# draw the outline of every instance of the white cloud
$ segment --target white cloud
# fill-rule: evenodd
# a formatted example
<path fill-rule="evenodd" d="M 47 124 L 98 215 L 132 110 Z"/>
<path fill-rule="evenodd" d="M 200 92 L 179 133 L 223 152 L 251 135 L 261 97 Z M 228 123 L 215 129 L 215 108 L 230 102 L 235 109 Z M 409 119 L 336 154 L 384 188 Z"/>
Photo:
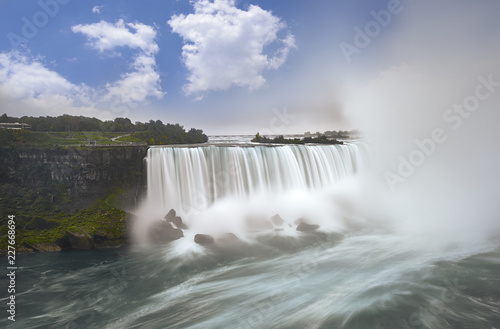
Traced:
<path fill-rule="evenodd" d="M 92 8 L 92 12 L 95 13 L 100 14 L 100 10 L 105 6 L 100 5 L 100 6 L 95 5 L 97 6 L 95 6 Z"/>
<path fill-rule="evenodd" d="M 185 90 L 186 94 L 201 93 L 212 90 L 225 90 L 234 85 L 251 89 L 260 88 L 265 82 L 262 72 L 269 69 L 278 69 L 286 60 L 290 49 L 295 48 L 295 40 L 293 35 L 289 34 L 283 39 L 278 38 L 278 33 L 287 26 L 277 17 L 255 5 L 250 5 L 247 11 L 236 8 L 234 0 L 201 0 L 193 3 L 195 14 L 183 15 L 174 15 L 168 22 L 174 32 L 182 36 L 186 43 L 182 49 L 184 63 L 190 72 Z M 264 48 L 273 43 L 278 44 L 280 48 L 276 50 L 274 54 L 265 54 Z"/>
<path fill-rule="evenodd" d="M 23 114 L 31 114 L 50 113 L 54 114 L 63 112 L 77 114 L 97 112 L 92 101 L 93 95 L 93 91 L 85 85 L 77 85 L 73 84 L 57 73 L 45 67 L 40 61 L 40 59 L 34 59 L 16 52 L 10 52 L 8 53 L 0 53 L 0 97 L 4 110 L 11 112 L 23 112 Z"/>
<path fill-rule="evenodd" d="M 153 96 L 161 100 L 164 94 L 159 86 L 160 78 L 159 74 L 154 70 L 155 64 L 154 58 L 144 55 L 136 57 L 134 64 L 135 71 L 122 75 L 121 79 L 113 83 L 106 85 L 108 93 L 104 99 L 109 100 L 116 98 L 118 99 L 123 103 L 138 102 L 142 102 L 149 96 Z"/>
<path fill-rule="evenodd" d="M 154 40 L 156 37 L 156 31 L 153 27 L 140 23 L 129 23 L 125 24 L 121 18 L 115 24 L 104 21 L 97 23 L 84 25 L 80 24 L 72 27 L 73 33 L 81 33 L 87 36 L 90 46 L 102 52 L 114 49 L 118 47 L 128 47 L 134 49 L 139 49 L 148 54 L 154 54 L 160 49 Z"/>
<path fill-rule="evenodd" d="M 120 47 L 126 47 L 139 50 L 139 54 L 135 58 L 134 63 L 130 66 L 135 70 L 122 75 L 120 80 L 105 85 L 108 91 L 103 100 L 114 100 L 122 103 L 143 102 L 150 96 L 161 99 L 165 93 L 161 91 L 160 81 L 160 77 L 156 70 L 155 54 L 160 50 L 155 40 L 156 36 L 156 31 L 153 27 L 140 23 L 125 23 L 121 18 L 115 24 L 103 21 L 93 24 L 72 26 L 72 31 L 76 33 L 83 33 L 88 39 L 89 45 L 101 52 L 109 51 L 113 52 Z"/>

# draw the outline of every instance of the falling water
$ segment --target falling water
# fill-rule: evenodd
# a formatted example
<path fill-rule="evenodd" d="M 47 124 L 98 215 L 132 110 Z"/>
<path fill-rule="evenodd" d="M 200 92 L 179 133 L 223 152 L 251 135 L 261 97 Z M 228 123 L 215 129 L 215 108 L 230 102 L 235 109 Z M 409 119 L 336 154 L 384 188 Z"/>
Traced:
<path fill-rule="evenodd" d="M 317 190 L 331 185 L 355 174 L 361 160 L 360 148 L 354 144 L 315 146 L 303 145 L 281 146 L 256 146 L 250 147 L 232 146 L 184 147 L 157 147 L 149 149 L 147 157 L 147 202 L 156 206 L 164 213 L 172 208 L 185 215 L 193 209 L 204 209 L 225 197 L 247 198 L 258 195 L 280 195 L 291 190 Z"/>

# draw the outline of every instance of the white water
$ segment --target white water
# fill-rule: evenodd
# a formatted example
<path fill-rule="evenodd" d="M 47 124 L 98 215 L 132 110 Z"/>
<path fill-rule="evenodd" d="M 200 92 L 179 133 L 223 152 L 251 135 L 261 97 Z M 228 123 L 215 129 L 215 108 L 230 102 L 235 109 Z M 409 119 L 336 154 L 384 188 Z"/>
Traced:
<path fill-rule="evenodd" d="M 231 232 L 240 237 L 246 236 L 247 223 L 250 219 L 268 220 L 275 214 L 280 214 L 287 223 L 293 225 L 294 221 L 302 217 L 313 223 L 322 225 L 322 229 L 334 230 L 339 228 L 339 223 L 331 220 L 335 205 L 326 199 L 324 191 L 340 186 L 360 170 L 363 156 L 360 148 L 362 144 L 347 144 L 343 145 L 302 145 L 268 146 L 253 145 L 221 146 L 214 145 L 197 147 L 154 147 L 149 150 L 146 161 L 147 165 L 147 197 L 139 212 L 141 216 L 141 226 L 135 230 L 139 238 L 144 240 L 150 224 L 162 218 L 170 209 L 174 209 L 191 228 L 185 235 L 200 233 L 217 234 Z M 293 235 L 296 227 L 285 226 L 284 230 Z"/>

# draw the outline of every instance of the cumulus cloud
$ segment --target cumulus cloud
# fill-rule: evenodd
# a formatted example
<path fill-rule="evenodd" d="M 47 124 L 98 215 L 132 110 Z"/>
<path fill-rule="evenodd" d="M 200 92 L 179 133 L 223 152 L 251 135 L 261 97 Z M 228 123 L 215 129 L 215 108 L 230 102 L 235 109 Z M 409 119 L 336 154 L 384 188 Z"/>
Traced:
<path fill-rule="evenodd" d="M 286 24 L 277 17 L 255 5 L 250 5 L 246 11 L 236 8 L 234 0 L 201 0 L 193 3 L 195 13 L 187 15 L 174 15 L 168 22 L 174 32 L 180 35 L 185 41 L 182 51 L 184 65 L 189 69 L 188 84 L 183 88 L 187 94 L 198 94 L 212 90 L 225 90 L 234 85 L 251 89 L 256 89 L 262 87 L 266 81 L 261 72 L 271 69 L 278 69 L 286 60 L 290 50 L 296 47 L 294 36 L 290 33 L 282 39 L 278 38 L 278 33 L 286 28 Z M 274 45 L 276 49 L 272 54 L 265 53 L 265 46 Z"/>
<path fill-rule="evenodd" d="M 128 47 L 134 49 L 139 49 L 148 54 L 153 54 L 158 52 L 159 48 L 155 41 L 156 35 L 156 30 L 151 26 L 140 23 L 126 23 L 121 19 L 114 24 L 105 21 L 101 21 L 97 23 L 84 25 L 80 24 L 72 27 L 73 33 L 81 33 L 87 36 L 89 45 L 101 52 L 112 50 L 119 47 Z"/>
<path fill-rule="evenodd" d="M 107 84 L 108 93 L 105 98 L 105 99 L 109 100 L 117 98 L 124 103 L 137 102 L 144 101 L 149 96 L 153 96 L 159 99 L 163 97 L 164 94 L 159 86 L 160 76 L 154 69 L 155 65 L 154 58 L 145 55 L 141 55 L 136 58 L 133 65 L 135 71 L 122 75 L 121 79 L 113 83 Z"/>
<path fill-rule="evenodd" d="M 3 108 L 8 111 L 15 112 L 23 111 L 25 113 L 37 114 L 41 112 L 50 113 L 65 111 L 65 113 L 93 113 L 97 112 L 92 101 L 93 95 L 93 91 L 85 85 L 77 85 L 73 84 L 57 73 L 49 69 L 42 64 L 39 58 L 35 58 L 15 52 L 10 52 L 6 53 L 0 53 L 0 97 L 2 101 Z"/>
<path fill-rule="evenodd" d="M 92 24 L 72 26 L 72 31 L 76 33 L 82 33 L 87 37 L 89 45 L 100 52 L 117 52 L 116 48 L 125 47 L 139 50 L 131 66 L 133 71 L 122 75 L 120 80 L 106 84 L 108 92 L 103 99 L 107 100 L 117 100 L 122 103 L 139 102 L 143 102 L 150 96 L 160 99 L 164 94 L 161 89 L 160 82 L 160 76 L 156 71 L 156 64 L 155 55 L 160 50 L 155 40 L 157 31 L 151 26 L 140 23 L 126 23 L 121 19 L 115 23 L 111 23 L 104 21 Z"/>
<path fill-rule="evenodd" d="M 99 14 L 101 9 L 105 6 L 100 5 L 100 6 L 95 5 L 97 6 L 95 6 L 92 8 L 92 12 L 95 13 Z"/>

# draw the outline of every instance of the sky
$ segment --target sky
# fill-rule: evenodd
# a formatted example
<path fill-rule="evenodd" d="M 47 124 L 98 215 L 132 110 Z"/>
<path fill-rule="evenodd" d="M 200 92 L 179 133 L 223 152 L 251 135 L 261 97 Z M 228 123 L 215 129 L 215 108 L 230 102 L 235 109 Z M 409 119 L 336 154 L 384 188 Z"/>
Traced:
<path fill-rule="evenodd" d="M 429 1 L 395 0 L 386 1 L 296 0 L 143 0 L 106 1 L 80 0 L 0 0 L 0 112 L 13 116 L 53 116 L 68 114 L 110 119 L 126 116 L 133 121 L 161 120 L 165 123 L 178 123 L 187 128 L 196 127 L 210 135 L 225 134 L 284 134 L 336 130 L 359 129 L 379 135 L 391 130 L 416 136 L 428 134 L 429 122 L 439 122 L 442 113 L 456 100 L 463 99 L 481 76 L 493 75 L 500 82 L 500 53 L 500 2 L 491 0 L 480 1 L 450 0 Z"/>

